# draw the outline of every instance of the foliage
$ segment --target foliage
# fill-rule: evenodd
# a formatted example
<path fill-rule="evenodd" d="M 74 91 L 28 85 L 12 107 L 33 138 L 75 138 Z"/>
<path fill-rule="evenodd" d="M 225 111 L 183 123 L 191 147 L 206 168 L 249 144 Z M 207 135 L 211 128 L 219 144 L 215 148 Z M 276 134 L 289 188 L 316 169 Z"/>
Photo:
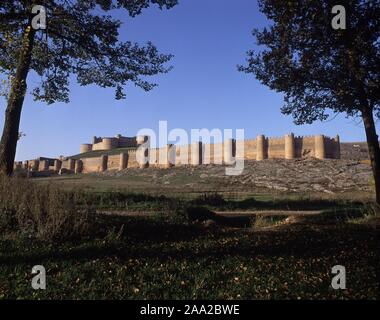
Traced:
<path fill-rule="evenodd" d="M 310 123 L 316 120 L 326 120 L 329 115 L 328 109 L 334 113 L 344 112 L 349 116 L 355 116 L 366 107 L 380 117 L 380 19 L 380 3 L 376 1 L 349 0 L 340 2 L 347 10 L 347 30 L 336 30 L 331 27 L 331 21 L 333 17 L 331 11 L 333 4 L 329 1 L 290 1 L 260 0 L 260 9 L 272 22 L 271 26 L 262 30 L 256 29 L 252 32 L 259 46 L 265 46 L 262 50 L 248 51 L 247 66 L 239 66 L 240 71 L 254 74 L 258 80 L 272 89 L 285 94 L 285 104 L 282 109 L 283 114 L 291 114 L 297 124 Z"/>
<path fill-rule="evenodd" d="M 50 185 L 38 186 L 33 183 L 23 179 L 0 176 L 0 231 L 14 231 L 29 237 L 55 241 L 88 234 L 94 226 L 95 218 L 95 211 L 91 208 L 81 192 L 64 192 L 56 186 Z"/>
<path fill-rule="evenodd" d="M 217 193 L 204 193 L 193 200 L 193 204 L 196 205 L 202 205 L 219 206 L 224 205 L 226 202 L 222 195 L 221 195 Z"/>
<path fill-rule="evenodd" d="M 147 81 L 145 77 L 167 72 L 170 68 L 164 66 L 170 60 L 171 55 L 160 54 L 155 46 L 149 42 L 144 47 L 129 41 L 123 42 L 119 40 L 120 36 L 119 31 L 122 23 L 110 15 L 111 11 L 125 9 L 129 16 L 134 17 L 153 4 L 158 5 L 160 9 L 172 7 L 177 4 L 177 0 L 134 0 L 130 1 L 118 0 L 113 1 L 105 0 L 67 1 L 60 0 L 44 1 L 47 15 L 47 29 L 38 31 L 34 39 L 30 69 L 38 75 L 41 81 L 32 91 L 34 98 L 50 104 L 58 101 L 69 102 L 69 85 L 70 75 L 75 74 L 77 82 L 83 86 L 93 84 L 103 87 L 110 87 L 115 89 L 115 95 L 117 99 L 125 98 L 123 86 L 129 81 L 146 90 L 150 90 L 156 85 Z M 34 1 L 21 1 L 7 0 L 0 2 L 0 72 L 10 75 L 15 74 L 22 44 L 22 39 L 25 29 L 31 18 L 31 9 Z"/>
<path fill-rule="evenodd" d="M 192 206 L 188 208 L 187 207 L 186 211 L 189 221 L 193 222 L 194 221 L 201 221 L 199 222 L 210 220 L 215 220 L 216 216 L 216 214 L 206 208 L 202 207 L 194 207 Z"/>
<path fill-rule="evenodd" d="M 268 216 L 260 215 L 256 215 L 256 217 L 251 221 L 251 225 L 253 229 L 260 229 L 262 228 L 274 226 L 284 222 L 287 218 L 287 216 L 281 215 L 283 216 L 277 215 L 272 215 Z"/>

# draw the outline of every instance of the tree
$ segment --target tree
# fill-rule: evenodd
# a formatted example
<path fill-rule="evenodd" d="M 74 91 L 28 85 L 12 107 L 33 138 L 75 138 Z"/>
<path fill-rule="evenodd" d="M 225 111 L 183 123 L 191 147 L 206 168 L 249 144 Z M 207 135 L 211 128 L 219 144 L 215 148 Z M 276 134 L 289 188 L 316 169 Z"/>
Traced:
<path fill-rule="evenodd" d="M 101 87 L 115 88 L 116 100 L 125 98 L 123 87 L 129 81 L 147 91 L 152 89 L 155 85 L 147 81 L 145 77 L 168 72 L 170 68 L 164 65 L 171 59 L 171 55 L 160 54 L 154 45 L 150 42 L 143 46 L 130 42 L 119 42 L 119 29 L 122 23 L 110 15 L 110 10 L 125 10 L 130 17 L 134 17 L 153 4 L 158 5 L 160 9 L 169 9 L 177 4 L 177 0 L 39 0 L 1 0 L 0 5 L 0 74 L 10 80 L 10 85 L 5 114 L 5 121 L 0 146 L 0 173 L 12 174 L 19 132 L 19 126 L 22 108 L 27 88 L 27 77 L 31 70 L 40 77 L 41 82 L 31 90 L 34 99 L 51 104 L 55 102 L 69 102 L 69 80 L 72 75 L 76 75 L 76 81 L 81 85 L 95 84 Z M 46 14 L 46 25 L 44 25 L 43 14 Z"/>
<path fill-rule="evenodd" d="M 317 120 L 325 120 L 335 114 L 343 113 L 348 117 L 361 116 L 365 130 L 371 164 L 375 181 L 376 201 L 380 205 L 380 150 L 374 119 L 380 117 L 380 1 L 347 0 L 338 2 L 342 7 L 337 12 L 334 1 L 324 0 L 316 1 L 312 0 L 294 1 L 259 0 L 260 11 L 270 20 L 270 26 L 259 30 L 255 29 L 253 33 L 258 45 L 264 47 L 256 51 L 252 50 L 248 52 L 247 65 L 239 66 L 239 70 L 248 73 L 253 73 L 260 82 L 272 89 L 284 94 L 284 105 L 281 110 L 284 114 L 293 116 L 296 124 L 312 123 Z M 344 29 L 344 13 L 346 17 L 346 29 Z"/>

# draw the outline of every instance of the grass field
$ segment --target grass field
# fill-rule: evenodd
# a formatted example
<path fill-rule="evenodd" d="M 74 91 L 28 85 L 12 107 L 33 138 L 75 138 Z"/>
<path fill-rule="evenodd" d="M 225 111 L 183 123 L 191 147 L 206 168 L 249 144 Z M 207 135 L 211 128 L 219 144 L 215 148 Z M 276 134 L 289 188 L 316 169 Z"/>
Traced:
<path fill-rule="evenodd" d="M 216 194 L 208 194 L 192 200 L 142 194 L 109 193 L 99 192 L 91 194 L 91 201 L 97 209 L 96 228 L 93 234 L 81 238 L 55 242 L 27 238 L 11 233 L 2 235 L 0 239 L 0 298 L 7 299 L 220 299 L 378 299 L 378 284 L 377 272 L 379 264 L 378 247 L 378 217 L 369 215 L 371 208 L 361 203 L 327 200 L 281 199 L 271 200 L 269 195 L 260 199 L 248 198 L 236 200 L 227 200 Z M 214 223 L 190 222 L 185 213 L 189 206 L 221 212 L 235 210 L 252 212 L 249 227 L 239 228 Z M 31 286 L 31 270 L 34 265 L 44 265 L 47 273 L 47 290 L 34 291 Z M 332 275 L 331 270 L 334 265 L 344 265 L 347 272 L 347 290 L 334 290 L 331 286 Z M 289 210 L 319 210 L 319 214 L 308 215 L 292 213 L 289 219 Z M 278 218 L 264 217 L 258 214 L 264 210 L 276 210 Z"/>

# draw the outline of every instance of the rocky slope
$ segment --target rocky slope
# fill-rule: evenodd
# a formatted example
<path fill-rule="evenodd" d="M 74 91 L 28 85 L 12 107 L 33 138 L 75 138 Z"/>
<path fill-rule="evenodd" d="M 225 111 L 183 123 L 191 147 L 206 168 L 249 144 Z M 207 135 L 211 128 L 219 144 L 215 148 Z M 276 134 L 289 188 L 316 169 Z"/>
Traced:
<path fill-rule="evenodd" d="M 149 190 L 181 192 L 228 192 L 263 193 L 267 192 L 308 194 L 313 193 L 335 194 L 349 192 L 359 192 L 371 194 L 372 188 L 372 175 L 370 165 L 359 160 L 320 160 L 314 159 L 280 160 L 271 159 L 262 161 L 246 161 L 243 173 L 238 176 L 225 176 L 225 167 L 216 165 L 182 166 L 166 169 L 149 168 L 145 169 L 127 169 L 123 171 L 109 171 L 104 173 L 91 175 L 108 180 L 118 180 L 118 185 L 140 190 Z"/>

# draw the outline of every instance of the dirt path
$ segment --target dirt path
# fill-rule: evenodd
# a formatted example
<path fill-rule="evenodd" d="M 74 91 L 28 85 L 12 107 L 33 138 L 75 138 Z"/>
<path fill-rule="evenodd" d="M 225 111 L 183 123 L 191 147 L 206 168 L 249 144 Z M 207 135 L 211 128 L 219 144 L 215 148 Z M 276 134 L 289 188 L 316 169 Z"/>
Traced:
<path fill-rule="evenodd" d="M 277 216 L 281 215 L 286 216 L 302 216 L 317 215 L 321 213 L 323 211 L 319 210 L 267 210 L 256 210 L 252 211 L 215 211 L 216 214 L 223 216 L 254 216 L 258 215 L 265 216 Z"/>
<path fill-rule="evenodd" d="M 115 216 L 132 217 L 149 217 L 153 216 L 158 212 L 156 211 L 136 211 L 118 210 L 98 210 L 97 213 L 99 214 Z"/>
<path fill-rule="evenodd" d="M 240 217 L 258 216 L 256 215 L 265 216 L 305 216 L 318 215 L 323 211 L 317 210 L 254 210 L 252 211 L 214 211 L 214 213 L 220 216 L 229 217 L 237 217 L 242 216 Z M 158 211 L 138 211 L 116 210 L 100 210 L 98 213 L 100 214 L 121 216 L 136 217 L 149 217 L 155 215 Z"/>

